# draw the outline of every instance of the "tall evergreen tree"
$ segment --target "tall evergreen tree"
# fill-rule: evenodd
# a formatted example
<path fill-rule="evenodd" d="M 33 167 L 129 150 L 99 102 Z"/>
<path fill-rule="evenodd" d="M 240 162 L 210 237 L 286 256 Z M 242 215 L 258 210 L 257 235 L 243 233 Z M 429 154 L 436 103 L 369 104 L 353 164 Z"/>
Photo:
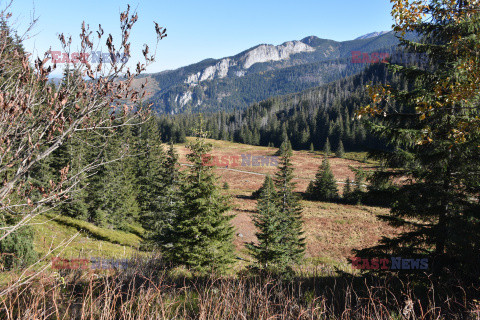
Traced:
<path fill-rule="evenodd" d="M 257 205 L 257 212 L 253 217 L 254 224 L 257 229 L 256 235 L 258 243 L 250 243 L 246 245 L 250 252 L 255 259 L 259 267 L 270 272 L 283 271 L 290 264 L 290 254 L 288 245 L 284 240 L 284 234 L 279 231 L 284 229 L 282 216 L 277 202 L 278 198 L 272 178 L 270 176 L 266 176 Z"/>
<path fill-rule="evenodd" d="M 176 217 L 181 209 L 183 204 L 180 187 L 182 182 L 183 177 L 178 168 L 178 156 L 174 149 L 173 143 L 171 141 L 164 164 L 163 162 L 162 179 L 160 185 L 161 194 L 159 191 L 156 201 L 157 201 L 156 210 L 148 221 L 144 222 L 151 225 L 146 229 L 150 231 L 146 238 L 156 245 L 161 245 L 169 229 L 175 228 L 174 223 Z"/>
<path fill-rule="evenodd" d="M 329 155 L 331 152 L 331 148 L 328 136 L 325 141 L 323 151 L 325 155 L 325 156 L 329 156 Z"/>
<path fill-rule="evenodd" d="M 252 196 L 250 196 L 254 199 L 259 199 L 264 190 L 267 186 L 267 184 L 268 180 L 266 178 L 268 177 L 266 177 L 261 187 L 258 189 L 252 192 Z"/>
<path fill-rule="evenodd" d="M 173 218 L 173 222 L 167 228 L 159 241 L 163 248 L 164 257 L 174 265 L 182 265 L 202 273 L 216 271 L 221 272 L 226 270 L 234 261 L 233 228 L 230 223 L 233 216 L 227 214 L 229 207 L 227 199 L 221 192 L 216 183 L 217 179 L 213 171 L 213 167 L 204 165 L 203 156 L 211 151 L 212 147 L 206 140 L 206 134 L 200 129 L 195 140 L 189 143 L 187 147 L 190 151 L 186 158 L 192 163 L 190 171 L 181 185 L 180 189 L 183 201 L 176 214 Z"/>
<path fill-rule="evenodd" d="M 338 145 L 338 146 L 335 153 L 336 157 L 341 158 L 343 158 L 345 154 L 345 152 L 342 140 L 340 138 Z"/>
<path fill-rule="evenodd" d="M 302 229 L 303 223 L 301 214 L 302 210 L 298 195 L 294 192 L 295 186 L 293 179 L 293 166 L 291 159 L 293 154 L 290 142 L 286 139 L 280 147 L 279 152 L 280 156 L 278 169 L 275 175 L 274 180 L 277 192 L 277 198 L 281 220 L 280 226 L 278 231 L 282 236 L 282 240 L 288 248 L 284 256 L 285 265 L 290 266 L 300 262 L 303 257 L 305 246 L 305 240 Z"/>
<path fill-rule="evenodd" d="M 139 219 L 141 209 L 137 199 L 138 195 L 135 153 L 135 141 L 129 126 L 125 126 L 117 129 L 107 137 L 104 145 L 104 151 L 101 155 L 104 165 L 100 166 L 90 180 L 90 184 L 88 190 L 88 200 L 91 213 L 91 220 L 95 223 L 113 228 L 128 229 L 130 225 Z M 101 143 L 101 141 L 95 141 L 95 143 Z"/>
<path fill-rule="evenodd" d="M 150 120 L 136 128 L 138 130 L 136 144 L 136 165 L 137 187 L 139 190 L 137 198 L 141 211 L 140 218 L 145 228 L 149 230 L 152 225 L 152 221 L 156 215 L 160 210 L 161 203 L 160 199 L 164 194 L 166 188 L 171 181 L 165 181 L 165 172 L 164 163 L 166 159 L 165 153 L 162 145 L 157 123 L 153 117 Z"/>
<path fill-rule="evenodd" d="M 344 184 L 343 193 L 343 198 L 346 202 L 350 202 L 352 197 L 352 189 L 351 182 L 349 177 L 347 177 Z"/>
<path fill-rule="evenodd" d="M 470 11 L 468 1 L 431 1 L 425 11 L 433 17 L 431 21 L 421 21 L 413 25 L 413 29 L 422 35 L 421 43 L 402 41 L 404 47 L 411 52 L 426 53 L 430 59 L 427 65 L 420 68 L 413 66 L 394 66 L 394 70 L 398 71 L 411 85 L 407 87 L 399 87 L 392 83 L 386 91 L 372 89 L 373 105 L 368 107 L 379 112 L 378 123 L 372 124 L 372 128 L 402 152 L 385 153 L 377 152 L 374 156 L 390 168 L 383 173 L 395 176 L 403 175 L 411 178 L 400 189 L 395 198 L 395 204 L 391 211 L 391 216 L 385 217 L 392 225 L 407 228 L 399 236 L 383 239 L 379 246 L 360 251 L 360 255 L 394 254 L 409 257 L 420 255 L 430 255 L 429 266 L 438 274 L 445 272 L 472 276 L 478 281 L 480 258 L 480 205 L 478 197 L 480 190 L 478 179 L 480 172 L 480 134 L 478 128 L 474 129 L 479 117 L 478 100 L 478 88 L 472 88 L 471 76 L 478 77 L 480 62 L 478 55 L 472 54 L 479 45 L 480 17 L 478 11 Z M 386 106 L 384 93 L 388 94 L 388 100 L 394 105 Z"/>

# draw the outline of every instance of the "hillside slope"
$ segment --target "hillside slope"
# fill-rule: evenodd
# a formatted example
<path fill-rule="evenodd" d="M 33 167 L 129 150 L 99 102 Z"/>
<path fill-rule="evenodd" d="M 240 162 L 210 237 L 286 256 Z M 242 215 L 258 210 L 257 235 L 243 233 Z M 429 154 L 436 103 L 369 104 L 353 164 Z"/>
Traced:
<path fill-rule="evenodd" d="M 147 75 L 156 84 L 151 89 L 152 96 L 150 100 L 158 112 L 173 114 L 186 112 L 225 111 L 245 108 L 251 104 L 274 96 L 297 92 L 356 74 L 365 68 L 365 64 L 352 62 L 352 51 L 371 52 L 389 52 L 399 43 L 393 32 L 389 32 L 377 36 L 341 42 L 311 36 L 298 41 L 289 41 L 277 46 L 264 44 L 259 45 L 233 56 L 220 59 L 207 59 L 195 64 L 173 70 Z"/>

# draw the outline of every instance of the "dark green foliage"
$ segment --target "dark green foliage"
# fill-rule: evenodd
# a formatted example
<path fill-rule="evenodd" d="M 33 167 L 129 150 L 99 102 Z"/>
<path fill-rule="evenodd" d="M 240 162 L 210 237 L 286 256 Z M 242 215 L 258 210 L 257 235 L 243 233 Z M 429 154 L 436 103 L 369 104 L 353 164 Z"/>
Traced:
<path fill-rule="evenodd" d="M 367 174 L 363 169 L 350 167 L 350 169 L 354 171 L 355 174 L 355 178 L 352 186 L 351 182 L 348 178 L 348 183 L 346 184 L 344 189 L 343 200 L 349 203 L 354 204 L 358 204 L 365 203 L 367 199 L 370 205 L 376 205 L 383 204 L 383 199 L 377 199 L 369 197 L 366 193 L 365 179 Z M 349 192 L 345 191 L 348 186 Z"/>
<path fill-rule="evenodd" d="M 302 210 L 298 195 L 294 192 L 295 184 L 293 181 L 293 166 L 291 161 L 292 151 L 290 142 L 286 139 L 280 147 L 280 153 L 279 166 L 274 178 L 274 181 L 277 193 L 277 200 L 280 219 L 280 228 L 278 232 L 282 237 L 287 249 L 282 255 L 283 267 L 289 267 L 300 262 L 302 260 L 305 248 L 305 240 L 302 228 L 303 223 L 301 214 Z"/>
<path fill-rule="evenodd" d="M 35 251 L 33 242 L 34 240 L 34 229 L 30 226 L 23 226 L 0 241 L 0 269 L 9 270 L 16 268 L 24 268 L 34 263 L 39 256 L 37 252 Z M 17 220 L 12 218 L 8 219 L 2 215 L 0 215 L 0 227 L 12 226 L 16 224 Z M 3 230 L 0 235 L 4 235 Z"/>
<path fill-rule="evenodd" d="M 258 231 L 255 233 L 259 244 L 250 243 L 246 245 L 250 253 L 255 260 L 258 267 L 263 270 L 274 273 L 280 271 L 284 271 L 291 263 L 291 254 L 289 244 L 285 240 L 285 229 L 284 220 L 278 204 L 278 197 L 273 180 L 270 176 L 267 176 L 263 184 L 261 193 L 257 205 L 257 212 L 253 217 L 254 224 Z"/>
<path fill-rule="evenodd" d="M 138 190 L 137 200 L 141 210 L 141 215 L 140 219 L 145 228 L 151 228 L 153 218 L 160 210 L 161 202 L 160 197 L 164 195 L 166 186 L 172 181 L 165 181 L 165 167 L 166 156 L 162 146 L 159 142 L 161 141 L 157 123 L 153 117 L 150 120 L 136 128 L 137 132 L 137 137 L 135 147 L 135 153 L 138 155 L 135 157 L 136 177 L 136 183 Z"/>
<path fill-rule="evenodd" d="M 339 198 L 337 184 L 333 174 L 327 157 L 325 157 L 317 173 L 314 181 L 311 181 L 307 189 L 307 196 L 309 199 L 321 201 L 333 201 Z"/>
<path fill-rule="evenodd" d="M 331 148 L 330 143 L 328 138 L 327 138 L 324 144 L 323 151 L 325 155 L 325 156 L 329 156 L 331 152 Z"/>
<path fill-rule="evenodd" d="M 189 124 L 179 118 L 175 118 L 164 116 L 156 117 L 156 121 L 158 121 L 158 125 L 160 129 L 160 135 L 161 141 L 170 141 L 174 143 L 182 143 L 186 142 L 186 132 L 191 130 L 187 130 Z"/>
<path fill-rule="evenodd" d="M 470 123 L 479 117 L 478 95 L 470 99 L 462 99 L 460 103 L 448 98 L 451 88 L 439 88 L 439 84 L 448 83 L 449 79 L 463 79 L 465 72 L 455 66 L 462 60 L 463 47 L 453 55 L 450 50 L 452 36 L 471 39 L 464 45 L 478 45 L 478 34 L 480 27 L 478 12 L 465 21 L 458 22 L 433 19 L 417 26 L 423 40 L 419 43 L 406 41 L 402 44 L 408 51 L 429 54 L 429 64 L 421 68 L 405 66 L 392 66 L 393 71 L 397 71 L 409 86 L 391 83 L 391 91 L 397 98 L 391 103 L 400 107 L 398 111 L 379 116 L 370 126 L 379 136 L 386 138 L 395 149 L 392 153 L 378 152 L 371 154 L 384 165 L 377 174 L 377 184 L 385 186 L 385 176 L 392 180 L 401 175 L 410 179 L 398 186 L 399 190 L 393 194 L 394 205 L 389 216 L 380 217 L 394 226 L 404 228 L 399 236 L 382 239 L 380 245 L 357 252 L 360 256 L 393 254 L 405 257 L 429 256 L 429 269 L 438 275 L 445 274 L 466 277 L 478 282 L 480 259 L 480 207 L 478 196 L 480 192 L 479 178 L 480 170 L 480 134 L 477 130 L 459 140 L 456 135 L 455 124 Z M 423 117 L 417 106 L 419 100 L 426 106 L 436 106 Z M 464 2 L 458 1 L 459 11 Z"/>
<path fill-rule="evenodd" d="M 258 230 L 256 234 L 258 240 L 258 244 L 251 243 L 246 246 L 255 260 L 255 266 L 261 270 L 276 273 L 283 273 L 291 271 L 293 266 L 301 261 L 305 247 L 305 239 L 303 238 L 301 208 L 297 195 L 293 192 L 295 185 L 292 181 L 293 175 L 293 170 L 290 158 L 293 155 L 290 144 L 287 139 L 281 146 L 279 152 L 280 156 L 279 167 L 275 177 L 275 183 L 270 176 L 267 176 L 261 188 L 254 193 L 254 197 L 258 193 L 257 213 L 253 217 L 254 224 Z"/>
<path fill-rule="evenodd" d="M 356 169 L 354 170 L 355 174 L 355 187 L 354 191 L 357 192 L 361 193 L 366 191 L 365 182 L 366 176 L 366 172 L 361 169 Z"/>
<path fill-rule="evenodd" d="M 343 158 L 345 154 L 345 152 L 342 140 L 339 140 L 339 144 L 338 145 L 335 153 L 336 157 L 341 158 Z"/>
<path fill-rule="evenodd" d="M 262 185 L 259 189 L 254 191 L 251 196 L 254 199 L 259 199 L 262 193 L 266 186 L 267 179 L 265 179 L 263 184 Z"/>
<path fill-rule="evenodd" d="M 192 142 L 187 145 L 191 152 L 186 157 L 192 164 L 188 174 L 182 182 L 180 188 L 182 203 L 178 205 L 178 210 L 171 224 L 159 240 L 162 246 L 165 259 L 175 266 L 182 265 L 202 273 L 215 271 L 220 272 L 224 271 L 234 262 L 233 228 L 230 224 L 232 216 L 226 214 L 229 209 L 227 198 L 221 194 L 219 188 L 216 184 L 217 179 L 213 171 L 213 167 L 204 165 L 202 155 L 206 154 L 211 151 L 211 145 L 206 142 L 204 133 L 200 131 L 199 136 Z"/>
<path fill-rule="evenodd" d="M 162 240 L 170 229 L 174 228 L 173 222 L 181 209 L 183 201 L 180 188 L 183 177 L 178 168 L 178 156 L 175 151 L 172 143 L 171 143 L 167 152 L 167 156 L 165 161 L 163 164 L 162 176 L 160 176 L 161 182 L 156 193 L 155 203 L 157 204 L 156 211 L 152 212 L 152 216 L 144 221 L 146 227 L 150 232 L 148 239 L 156 245 L 162 245 Z"/>
<path fill-rule="evenodd" d="M 139 219 L 141 210 L 140 205 L 137 200 L 139 190 L 136 185 L 137 179 L 136 161 L 134 156 L 135 148 L 135 141 L 129 126 L 117 129 L 115 134 L 111 136 L 107 144 L 105 160 L 108 162 L 102 166 L 101 172 L 97 172 L 96 183 L 93 189 L 91 195 L 96 206 L 94 207 L 95 213 L 94 222 L 100 225 L 104 225 L 108 227 L 123 229 L 123 228 Z"/>
<path fill-rule="evenodd" d="M 352 201 L 352 187 L 350 179 L 350 177 L 347 177 L 345 181 L 344 187 L 343 190 L 343 198 L 347 203 Z"/>

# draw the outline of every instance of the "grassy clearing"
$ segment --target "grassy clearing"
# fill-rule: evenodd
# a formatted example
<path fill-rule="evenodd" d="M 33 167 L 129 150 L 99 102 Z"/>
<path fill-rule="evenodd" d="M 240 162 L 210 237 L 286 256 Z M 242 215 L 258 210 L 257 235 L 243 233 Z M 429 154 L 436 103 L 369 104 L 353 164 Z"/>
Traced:
<path fill-rule="evenodd" d="M 141 241 L 141 239 L 137 234 L 129 233 L 121 231 L 98 227 L 91 223 L 81 220 L 75 219 L 70 217 L 55 215 L 46 215 L 46 217 L 55 221 L 62 224 L 75 228 L 80 231 L 92 237 L 97 239 L 107 241 L 116 244 L 133 247 L 138 247 Z M 135 230 L 139 233 L 141 229 L 136 228 Z"/>
<path fill-rule="evenodd" d="M 339 268 L 346 271 L 350 271 L 346 260 L 352 256 L 352 249 L 359 249 L 374 245 L 382 236 L 389 235 L 397 231 L 383 222 L 378 221 L 376 216 L 380 214 L 387 214 L 389 209 L 372 207 L 308 201 L 302 201 L 303 208 L 304 228 L 307 245 L 305 265 L 307 269 L 328 266 Z M 235 216 L 232 222 L 236 230 L 234 241 L 240 258 L 250 260 L 245 248 L 245 244 L 256 240 L 255 235 L 255 229 L 251 220 L 251 216 L 256 210 L 256 201 L 250 198 L 252 191 L 257 190 L 262 184 L 266 174 L 273 175 L 277 168 L 273 166 L 258 167 L 248 166 L 240 166 L 232 168 L 217 167 L 216 172 L 219 177 L 219 185 L 227 182 L 231 189 L 224 191 L 231 196 L 232 212 Z M 314 178 L 317 170 L 324 158 L 324 152 L 294 151 L 292 161 L 295 167 L 294 175 L 297 186 L 296 191 L 301 192 L 305 191 L 309 181 Z M 331 155 L 329 159 L 336 180 L 342 182 L 348 177 L 353 180 L 354 174 L 350 167 L 357 167 L 369 170 L 376 164 L 372 162 L 366 163 L 361 162 L 366 155 L 365 151 L 356 153 L 347 153 L 346 158 L 337 158 Z M 277 149 L 273 148 L 253 146 L 223 141 L 209 140 L 213 146 L 211 154 L 216 156 L 249 154 L 258 155 L 273 155 Z M 180 162 L 187 163 L 185 156 L 188 152 L 184 144 L 177 144 L 176 148 L 180 156 Z M 239 260 L 237 268 L 247 264 L 245 260 Z M 344 186 L 339 183 L 339 191 Z"/>
<path fill-rule="evenodd" d="M 376 215 L 388 213 L 388 209 L 330 203 L 303 201 L 304 230 L 307 244 L 305 267 L 310 268 L 333 266 L 346 271 L 347 260 L 351 255 L 351 250 L 373 245 L 382 237 L 396 231 L 376 219 Z M 80 230 L 80 235 L 63 251 L 62 257 L 129 257 L 135 254 L 142 239 L 143 229 L 134 226 L 127 232 L 101 228 L 89 223 L 71 218 L 51 215 L 37 218 L 35 245 L 40 253 L 47 252 L 48 248 L 58 245 L 62 240 L 70 238 Z M 256 240 L 254 227 L 251 218 L 256 209 L 256 200 L 249 198 L 252 192 L 260 187 L 266 174 L 274 174 L 277 168 L 273 166 L 262 167 L 241 166 L 233 168 L 216 168 L 220 187 L 225 181 L 230 186 L 229 190 L 221 191 L 231 196 L 232 213 L 236 216 L 231 220 L 236 231 L 234 241 L 239 259 L 234 269 L 239 270 L 244 268 L 250 259 L 245 249 L 245 244 Z M 316 172 L 323 159 L 323 154 L 319 152 L 295 151 L 293 158 L 298 192 L 303 192 L 310 180 L 314 178 Z M 274 155 L 276 148 L 253 146 L 223 141 L 209 140 L 214 146 L 212 155 L 240 155 L 246 153 L 257 155 Z M 354 160 L 331 157 L 330 161 L 334 175 L 339 182 L 354 175 L 349 166 L 368 168 L 372 166 Z M 187 163 L 185 156 L 188 152 L 184 144 L 177 144 L 176 149 L 180 156 L 180 163 Z M 362 158 L 365 153 L 351 154 L 353 158 Z"/>
<path fill-rule="evenodd" d="M 138 253 L 137 249 L 140 242 L 141 238 L 134 234 L 97 227 L 92 224 L 79 220 L 67 217 L 53 216 L 37 216 L 33 222 L 35 225 L 35 250 L 41 254 L 47 253 L 50 248 L 55 248 L 63 241 L 73 237 L 80 232 L 67 247 L 63 248 L 60 256 L 65 258 L 88 257 L 123 258 L 130 257 Z M 58 249 L 54 254 L 61 253 Z"/>
<path fill-rule="evenodd" d="M 48 253 L 52 251 L 48 258 L 31 268 L 31 272 L 40 270 L 45 264 L 50 262 L 52 257 L 56 256 L 68 259 L 77 258 L 90 258 L 121 259 L 147 255 L 149 253 L 138 250 L 141 238 L 134 234 L 130 233 L 97 227 L 92 224 L 72 218 L 53 215 L 42 215 L 34 218 L 31 222 L 34 228 L 35 232 L 34 246 L 40 257 L 44 257 Z M 13 270 L 6 272 L 0 272 L 0 286 L 7 284 L 12 279 L 19 276 L 23 270 Z M 71 240 L 68 245 L 59 246 L 67 240 Z"/>

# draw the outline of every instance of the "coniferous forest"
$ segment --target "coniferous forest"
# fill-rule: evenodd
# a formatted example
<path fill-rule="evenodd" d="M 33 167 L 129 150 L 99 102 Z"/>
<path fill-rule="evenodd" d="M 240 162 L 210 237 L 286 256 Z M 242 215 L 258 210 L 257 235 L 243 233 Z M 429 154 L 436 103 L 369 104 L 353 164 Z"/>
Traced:
<path fill-rule="evenodd" d="M 396 39 L 389 52 L 420 54 L 429 59 L 396 62 L 392 60 L 352 66 L 340 77 L 333 76 L 318 87 L 305 86 L 292 80 L 284 92 L 294 92 L 250 103 L 251 98 L 269 91 L 259 84 L 252 87 L 237 106 L 249 101 L 248 107 L 198 109 L 205 112 L 166 113 L 145 97 L 148 80 L 147 67 L 156 61 L 148 45 L 143 48 L 141 61 L 133 68 L 114 60 L 116 52 L 131 52 L 130 34 L 140 16 L 129 5 L 120 15 L 120 38 L 84 23 L 81 27 L 79 53 L 91 52 L 99 42 L 107 46 L 111 61 L 94 65 L 78 61 L 62 65 L 50 64 L 51 52 L 32 60 L 7 8 L 0 13 L 0 297 L 0 319 L 480 319 L 480 55 L 480 1 L 455 0 L 391 1 Z M 158 45 L 168 34 L 156 21 L 152 30 Z M 58 38 L 65 52 L 71 47 L 70 37 L 61 33 Z M 52 82 L 51 73 L 61 68 L 62 77 Z M 295 67 L 287 66 L 284 71 L 293 80 Z M 296 69 L 308 70 L 310 63 Z"/>

